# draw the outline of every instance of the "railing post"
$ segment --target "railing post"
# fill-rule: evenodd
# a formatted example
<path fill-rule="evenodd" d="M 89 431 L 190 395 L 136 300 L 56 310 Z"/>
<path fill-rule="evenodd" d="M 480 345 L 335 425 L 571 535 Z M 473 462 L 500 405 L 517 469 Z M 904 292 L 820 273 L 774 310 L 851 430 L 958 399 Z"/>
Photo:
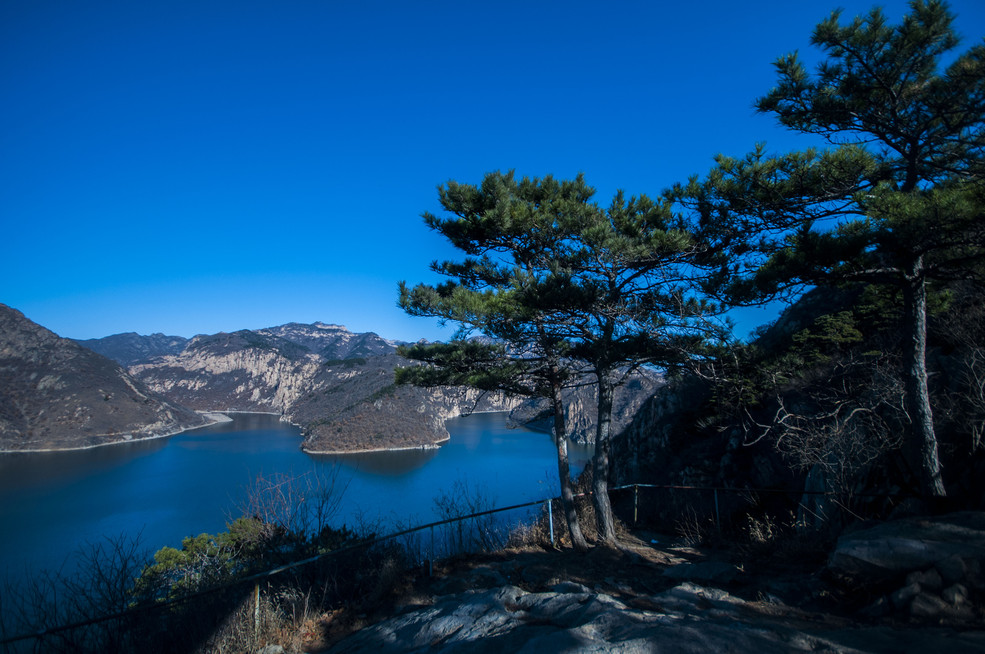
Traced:
<path fill-rule="evenodd" d="M 555 542 L 554 539 L 553 514 L 552 513 L 552 500 L 548 498 L 547 504 L 549 524 L 550 541 L 553 547 Z"/>
<path fill-rule="evenodd" d="M 719 507 L 718 490 L 716 487 L 714 490 L 714 500 L 715 512 L 716 528 L 720 536 L 721 530 L 720 516 Z"/>
<path fill-rule="evenodd" d="M 430 528 L 430 538 L 431 542 L 428 560 L 428 575 L 430 578 L 433 574 L 433 569 L 432 569 L 434 554 L 435 543 L 434 538 L 434 528 L 433 524 Z"/>
<path fill-rule="evenodd" d="M 256 638 L 259 638 L 260 632 L 260 585 L 258 580 L 254 588 L 254 633 Z"/>

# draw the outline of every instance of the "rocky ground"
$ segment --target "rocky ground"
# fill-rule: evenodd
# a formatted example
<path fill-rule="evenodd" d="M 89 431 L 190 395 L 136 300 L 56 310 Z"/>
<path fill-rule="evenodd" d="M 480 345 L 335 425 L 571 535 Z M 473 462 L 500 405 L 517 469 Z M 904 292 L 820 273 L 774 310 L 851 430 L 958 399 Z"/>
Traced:
<path fill-rule="evenodd" d="M 506 551 L 444 563 L 406 588 L 395 603 L 373 615 L 337 616 L 313 650 L 327 652 L 663 652 L 746 652 L 755 653 L 803 651 L 858 652 L 985 652 L 985 623 L 980 605 L 971 601 L 981 580 L 974 563 L 985 551 L 978 518 L 974 529 L 956 537 L 952 523 L 908 542 L 896 532 L 887 537 L 885 529 L 869 540 L 864 531 L 844 540 L 848 566 L 834 570 L 826 547 L 814 541 L 789 541 L 781 547 L 741 548 L 689 547 L 664 535 L 640 531 L 623 535 L 624 551 L 596 549 L 586 554 L 533 547 Z M 914 596 L 941 597 L 942 591 L 927 586 L 927 558 L 910 559 L 906 565 L 918 567 L 880 576 L 870 554 L 876 551 L 931 551 L 931 560 L 956 559 L 951 543 L 957 538 L 962 544 L 965 579 L 951 584 L 965 588 L 967 597 L 932 615 L 913 610 Z M 868 581 L 846 582 L 847 571 L 865 567 Z M 910 587 L 910 595 L 892 589 Z"/>

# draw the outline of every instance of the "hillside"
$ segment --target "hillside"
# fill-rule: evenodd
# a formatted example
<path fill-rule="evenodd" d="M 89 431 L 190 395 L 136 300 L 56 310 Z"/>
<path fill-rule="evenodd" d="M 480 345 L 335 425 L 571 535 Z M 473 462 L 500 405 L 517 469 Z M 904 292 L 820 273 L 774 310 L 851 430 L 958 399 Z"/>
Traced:
<path fill-rule="evenodd" d="M 476 408 L 477 395 L 463 390 L 435 390 L 394 386 L 394 368 L 411 363 L 395 354 L 396 345 L 372 333 L 355 334 L 340 326 L 317 323 L 309 325 L 290 323 L 279 327 L 195 336 L 179 353 L 149 358 L 131 366 L 130 372 L 151 388 L 177 402 L 203 412 L 228 410 L 273 412 L 300 426 L 304 436 L 303 448 L 311 453 L 356 451 L 378 449 L 433 447 L 449 438 L 443 421 Z M 499 397 L 482 399 L 479 410 L 508 410 L 518 403 Z"/>
<path fill-rule="evenodd" d="M 413 364 L 395 353 L 397 344 L 372 333 L 354 333 L 341 326 L 317 322 L 313 324 L 290 323 L 274 327 L 198 336 L 186 341 L 174 336 L 122 334 L 86 342 L 88 347 L 114 355 L 135 378 L 170 401 L 198 411 L 255 411 L 276 413 L 303 429 L 303 450 L 312 453 L 435 447 L 449 438 L 444 421 L 471 411 L 511 411 L 511 422 L 550 431 L 549 408 L 544 401 L 515 399 L 458 388 L 421 388 L 395 385 L 394 369 Z M 617 391 L 613 421 L 617 430 L 629 424 L 638 409 L 663 381 L 657 374 L 641 374 Z M 589 443 L 594 437 L 595 393 L 590 387 L 566 392 L 570 438 Z"/>
<path fill-rule="evenodd" d="M 763 327 L 754 343 L 738 346 L 718 368 L 718 377 L 677 379 L 657 392 L 637 414 L 631 425 L 612 440 L 613 473 L 616 482 L 770 489 L 795 493 L 801 491 L 834 493 L 856 516 L 888 514 L 903 501 L 920 499 L 913 452 L 903 442 L 910 421 L 904 407 L 900 360 L 900 312 L 894 296 L 862 286 L 814 290 L 794 304 L 773 324 Z M 973 284 L 956 284 L 936 292 L 928 332 L 928 368 L 932 369 L 930 393 L 949 499 L 944 507 L 985 509 L 985 447 L 981 447 L 985 418 L 985 293 Z M 830 504 L 819 512 L 838 513 Z"/>
<path fill-rule="evenodd" d="M 170 434 L 206 423 L 201 416 L 158 395 L 130 375 L 117 363 L 37 325 L 12 308 L 0 304 L 0 449 L 20 451 L 81 448 Z"/>
<path fill-rule="evenodd" d="M 145 336 L 132 332 L 94 339 L 80 340 L 74 339 L 78 344 L 117 362 L 126 367 L 153 357 L 178 354 L 185 346 L 189 339 L 178 336 L 170 336 L 158 333 Z"/>

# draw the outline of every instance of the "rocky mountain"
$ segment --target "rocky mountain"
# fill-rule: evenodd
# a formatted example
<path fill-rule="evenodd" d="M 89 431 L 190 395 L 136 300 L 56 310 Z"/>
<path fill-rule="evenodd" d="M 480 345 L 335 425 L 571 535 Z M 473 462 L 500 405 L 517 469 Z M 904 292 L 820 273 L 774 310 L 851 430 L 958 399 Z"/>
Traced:
<path fill-rule="evenodd" d="M 641 408 L 665 383 L 663 376 L 655 371 L 640 368 L 623 383 L 614 392 L 611 429 L 613 434 L 618 434 L 628 427 Z M 563 399 L 566 406 L 565 415 L 569 438 L 579 443 L 594 443 L 597 420 L 597 394 L 595 386 L 587 382 L 585 386 L 564 390 Z M 553 431 L 553 411 L 547 399 L 536 399 L 522 403 L 511 412 L 510 418 L 512 422 L 549 432 Z"/>
<path fill-rule="evenodd" d="M 313 453 L 402 448 L 432 447 L 448 439 L 445 420 L 473 410 L 512 410 L 510 421 L 550 431 L 549 407 L 546 402 L 513 399 L 456 388 L 426 389 L 395 385 L 394 370 L 412 363 L 396 355 L 396 344 L 373 333 L 352 333 L 344 327 L 317 322 L 309 325 L 294 323 L 263 329 L 195 336 L 179 351 L 137 360 L 130 365 L 129 372 L 150 388 L 176 403 L 201 411 L 270 411 L 301 427 L 305 438 L 303 449 Z M 613 428 L 620 430 L 662 381 L 657 375 L 641 374 L 617 392 Z M 585 443 L 594 439 L 594 392 L 589 387 L 568 393 L 570 435 Z M 131 352 L 150 352 L 157 346 L 154 341 L 132 343 Z"/>
<path fill-rule="evenodd" d="M 317 322 L 310 325 L 291 323 L 258 331 L 257 333 L 283 339 L 294 343 L 328 360 L 338 360 L 395 353 L 397 343 L 384 339 L 373 333 L 354 333 L 342 326 Z"/>
<path fill-rule="evenodd" d="M 159 356 L 172 355 L 180 353 L 190 339 L 178 336 L 168 336 L 161 333 L 157 333 L 146 336 L 132 332 L 95 339 L 75 340 L 78 344 L 115 361 L 126 367 Z"/>
<path fill-rule="evenodd" d="M 449 438 L 443 421 L 473 409 L 508 410 L 518 403 L 501 397 L 481 398 L 475 393 L 457 389 L 435 390 L 395 386 L 394 369 L 411 363 L 395 354 L 396 344 L 371 333 L 355 334 L 338 325 L 292 323 L 262 330 L 195 336 L 179 353 L 152 358 L 132 365 L 129 371 L 149 387 L 174 401 L 201 411 L 258 411 L 278 413 L 303 429 L 305 450 L 313 453 L 381 449 L 431 447 Z"/>
<path fill-rule="evenodd" d="M 394 372 L 397 367 L 411 365 L 409 361 L 395 354 L 379 356 L 326 362 L 313 381 L 310 390 L 289 409 L 288 416 L 292 421 L 303 426 L 306 438 L 303 448 L 310 453 L 347 451 L 357 449 L 387 449 L 429 447 L 447 440 L 450 436 L 444 425 L 445 420 L 473 410 L 510 410 L 521 402 L 495 394 L 482 394 L 474 390 L 458 388 L 440 388 L 430 389 L 395 385 Z"/>
<path fill-rule="evenodd" d="M 126 372 L 119 364 L 68 339 L 62 338 L 28 319 L 20 312 L 0 303 L 0 450 L 20 451 L 81 448 L 169 434 L 206 423 L 203 417 L 156 394 Z"/>
<path fill-rule="evenodd" d="M 194 337 L 179 354 L 159 357 L 131 366 L 130 372 L 151 388 L 177 402 L 200 411 L 218 410 L 253 411 L 285 413 L 305 389 L 318 370 L 321 358 L 300 345 L 279 337 L 247 330 Z"/>

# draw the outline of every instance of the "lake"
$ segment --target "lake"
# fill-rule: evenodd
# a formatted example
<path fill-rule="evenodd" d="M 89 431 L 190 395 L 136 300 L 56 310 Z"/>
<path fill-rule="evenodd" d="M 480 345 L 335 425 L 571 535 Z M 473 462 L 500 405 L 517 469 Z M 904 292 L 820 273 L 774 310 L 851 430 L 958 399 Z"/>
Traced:
<path fill-rule="evenodd" d="M 15 579 L 42 569 L 72 568 L 70 555 L 88 544 L 122 536 L 137 538 L 149 553 L 165 545 L 180 546 L 181 538 L 200 533 L 222 531 L 229 520 L 237 515 L 256 476 L 332 476 L 344 492 L 334 524 L 356 526 L 382 520 L 382 525 L 414 525 L 438 519 L 434 499 L 462 482 L 497 507 L 558 495 L 555 447 L 549 435 L 523 428 L 507 428 L 505 413 L 482 413 L 447 421 L 451 440 L 438 449 L 339 455 L 308 455 L 300 451 L 300 429 L 280 421 L 276 415 L 232 413 L 233 420 L 166 438 L 78 451 L 0 455 L 0 571 Z M 570 444 L 573 474 L 581 470 L 590 455 L 590 449 Z"/>

